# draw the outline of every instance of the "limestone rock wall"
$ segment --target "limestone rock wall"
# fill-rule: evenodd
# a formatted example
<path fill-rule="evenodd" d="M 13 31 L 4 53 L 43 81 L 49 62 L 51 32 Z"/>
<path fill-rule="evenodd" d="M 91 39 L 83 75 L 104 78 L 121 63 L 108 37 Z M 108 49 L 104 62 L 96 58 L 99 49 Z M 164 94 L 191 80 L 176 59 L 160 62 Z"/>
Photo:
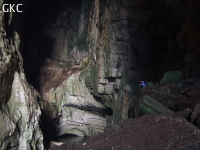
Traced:
<path fill-rule="evenodd" d="M 74 11 L 66 12 L 65 8 L 51 29 L 46 31 L 49 35 L 51 37 L 55 38 L 52 59 L 59 61 L 65 61 L 71 64 L 71 68 L 78 67 L 79 71 L 71 75 L 66 75 L 66 79 L 59 85 L 53 86 L 46 91 L 42 91 L 42 96 L 47 107 L 44 107 L 45 113 L 49 109 L 51 109 L 48 114 L 50 120 L 55 120 L 53 127 L 57 126 L 58 135 L 75 133 L 73 134 L 90 136 L 93 134 L 86 127 L 93 128 L 95 133 L 102 132 L 106 126 L 124 120 L 128 118 L 128 109 L 131 98 L 138 84 L 133 82 L 137 80 L 137 75 L 132 78 L 132 74 L 136 74 L 130 67 L 132 63 L 132 59 L 129 56 L 130 42 L 118 41 L 115 38 L 115 34 L 121 34 L 116 32 L 121 32 L 120 29 L 116 31 L 115 29 L 121 27 L 120 20 L 115 23 L 111 23 L 115 16 L 111 16 L 111 14 L 119 13 L 116 11 L 111 13 L 113 4 L 119 7 L 118 3 L 113 1 L 111 5 L 109 2 L 96 0 L 94 1 L 80 1 L 80 5 L 76 7 L 73 4 L 70 8 Z M 58 35 L 57 39 L 54 35 L 55 31 Z M 64 19 L 68 24 L 62 24 Z M 52 105 L 55 105 L 56 109 L 52 109 Z M 88 109 L 93 112 L 87 113 Z M 89 59 L 91 63 L 88 63 L 87 59 Z M 125 32 L 129 32 L 128 28 Z M 77 119 L 76 116 L 80 116 Z M 82 117 L 87 119 L 81 119 Z M 75 116 L 70 118 L 70 116 Z"/>
<path fill-rule="evenodd" d="M 54 118 L 54 123 L 60 126 L 55 128 L 59 134 L 68 133 L 69 129 L 67 125 L 64 130 L 63 126 L 69 122 L 79 120 L 80 125 L 85 121 L 73 118 L 70 121 L 67 117 L 69 113 L 67 108 L 74 110 L 75 115 L 79 108 L 79 113 L 82 113 L 83 109 L 90 108 L 89 104 L 97 110 L 100 108 L 101 112 L 107 111 L 107 115 L 100 119 L 106 119 L 107 125 L 118 123 L 128 118 L 129 106 L 138 90 L 138 85 L 141 80 L 158 82 L 166 71 L 173 70 L 178 70 L 182 72 L 183 78 L 187 78 L 191 77 L 191 73 L 200 71 L 199 66 L 199 45 L 197 41 L 199 41 L 199 22 L 197 18 L 200 13 L 198 8 L 200 3 L 196 0 L 184 0 L 168 1 L 144 0 L 140 1 L 136 0 L 132 1 L 128 0 L 77 0 L 66 2 L 63 6 L 56 20 L 48 24 L 48 28 L 45 29 L 44 36 L 52 42 L 52 54 L 51 58 L 59 63 L 63 62 L 69 65 L 60 67 L 60 72 L 54 68 L 46 74 L 43 72 L 40 83 L 44 83 L 45 77 L 49 77 L 51 72 L 51 80 L 57 84 L 52 84 L 49 79 L 48 89 L 40 91 L 47 107 L 44 107 L 44 111 L 50 110 L 48 114 L 50 119 Z M 47 84 L 41 84 L 39 88 L 43 89 Z M 103 120 L 102 127 L 106 125 Z M 108 110 L 112 110 L 112 113 L 108 113 Z M 75 78 L 72 83 L 71 78 Z M 88 94 L 83 94 L 85 90 Z M 75 124 L 75 128 L 80 129 Z M 64 118 L 63 113 L 67 114 Z M 88 101 L 88 104 L 83 103 Z M 81 134 L 76 131 L 77 134 Z"/>
<path fill-rule="evenodd" d="M 103 111 L 105 111 L 105 108 L 100 102 L 96 101 L 85 85 L 84 77 L 81 81 L 80 77 L 80 73 L 71 75 L 67 80 L 63 81 L 61 85 L 56 88 L 53 88 L 48 91 L 43 93 L 43 97 L 45 101 L 43 108 L 49 119 L 54 120 L 56 128 L 57 135 L 69 134 L 73 134 L 81 136 L 91 136 L 96 134 L 102 132 L 107 125 L 105 117 L 105 112 L 103 115 Z M 51 132 L 50 129 L 46 132 Z"/>
<path fill-rule="evenodd" d="M 31 74 L 38 73 L 41 68 L 40 76 L 38 76 L 40 92 L 42 99 L 41 104 L 43 115 L 43 130 L 53 135 L 72 134 L 90 136 L 102 132 L 107 125 L 111 125 L 122 121 L 128 119 L 128 113 L 134 96 L 138 91 L 138 85 L 140 80 L 153 81 L 159 81 L 165 71 L 172 70 L 180 70 L 184 78 L 189 78 L 197 75 L 200 70 L 200 55 L 199 48 L 200 32 L 199 11 L 200 3 L 196 0 L 172 0 L 168 1 L 164 0 L 159 1 L 155 0 L 131 0 L 70 0 L 66 2 L 61 1 L 55 6 L 60 8 L 55 14 L 49 14 L 48 18 L 57 18 L 41 22 L 44 27 L 37 34 L 31 33 L 29 41 L 32 45 L 30 49 L 25 50 L 28 62 L 35 61 L 31 66 L 27 65 Z M 31 87 L 27 83 L 23 68 L 23 60 L 19 52 L 23 53 L 23 23 L 26 16 L 12 13 L 6 15 L 0 10 L 0 78 L 2 86 L 0 89 L 0 116 L 4 121 L 1 122 L 1 137 L 0 148 L 5 149 L 43 149 L 42 141 L 43 139 L 39 126 L 41 111 L 36 101 L 40 99 L 36 91 Z M 40 68 L 34 64 L 41 65 L 37 63 L 46 57 L 45 53 L 48 53 L 49 60 L 40 63 L 45 65 Z M 28 1 L 26 0 L 24 9 L 27 10 Z M 36 1 L 36 6 L 40 5 L 39 1 Z M 4 1 L 0 1 L 1 6 Z"/>
<path fill-rule="evenodd" d="M 37 104 L 37 100 L 38 96 L 37 92 L 26 83 L 27 82 L 23 80 L 23 73 L 21 74 L 15 71 L 14 75 L 14 79 L 12 85 L 12 89 L 11 96 L 7 104 L 3 104 L 1 112 L 2 118 L 1 116 L 1 120 L 3 124 L 3 126 L 1 126 L 1 142 L 2 140 L 1 147 L 3 149 L 18 149 L 23 150 L 40 149 L 40 150 L 44 149 L 43 144 L 43 135 L 40 129 L 39 123 L 40 121 L 41 111 L 39 105 Z"/>
<path fill-rule="evenodd" d="M 7 21 L 10 21 L 4 18 L 6 14 L 0 10 L 0 82 L 1 80 L 0 94 L 0 149 L 13 150 L 19 149 L 22 150 L 43 150 L 43 136 L 39 126 L 41 111 L 39 105 L 37 104 L 37 100 L 39 97 L 39 95 L 34 88 L 29 85 L 26 79 L 23 69 L 23 60 L 19 51 L 20 47 L 21 40 L 19 34 L 15 31 L 10 33 L 10 27 Z M 1 0 L 0 5 L 2 6 L 3 2 Z"/>

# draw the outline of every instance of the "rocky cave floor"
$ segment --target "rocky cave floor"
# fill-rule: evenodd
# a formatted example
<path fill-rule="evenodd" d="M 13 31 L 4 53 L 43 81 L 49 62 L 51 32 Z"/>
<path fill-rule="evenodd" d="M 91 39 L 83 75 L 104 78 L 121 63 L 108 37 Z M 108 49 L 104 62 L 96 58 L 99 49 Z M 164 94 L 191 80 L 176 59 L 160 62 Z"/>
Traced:
<path fill-rule="evenodd" d="M 134 99 L 139 99 L 139 102 L 146 95 L 153 97 L 156 101 L 162 104 L 166 107 L 175 112 L 171 115 L 151 114 L 142 116 L 142 117 L 131 119 L 126 120 L 119 124 L 111 126 L 106 128 L 104 133 L 91 137 L 87 142 L 82 144 L 80 143 L 60 143 L 52 142 L 49 150 L 128 150 L 126 149 L 135 150 L 200 150 L 200 129 L 199 131 L 200 123 L 200 78 L 193 78 L 191 79 L 185 80 L 177 83 L 173 83 L 161 86 L 151 87 L 147 87 L 140 90 L 139 95 Z"/>
<path fill-rule="evenodd" d="M 179 149 L 182 150 L 186 149 L 194 150 L 192 149 L 198 150 L 200 146 L 200 131 L 194 126 L 187 121 L 187 120 L 180 116 L 168 116 L 153 114 L 136 119 L 132 119 L 128 120 L 124 123 L 116 125 L 112 128 L 108 129 L 105 133 L 92 137 L 87 143 L 83 144 L 79 144 L 75 143 L 73 144 L 65 143 L 59 146 L 52 144 L 50 150 L 128 150 L 126 149 L 135 150 L 175 150 Z"/>

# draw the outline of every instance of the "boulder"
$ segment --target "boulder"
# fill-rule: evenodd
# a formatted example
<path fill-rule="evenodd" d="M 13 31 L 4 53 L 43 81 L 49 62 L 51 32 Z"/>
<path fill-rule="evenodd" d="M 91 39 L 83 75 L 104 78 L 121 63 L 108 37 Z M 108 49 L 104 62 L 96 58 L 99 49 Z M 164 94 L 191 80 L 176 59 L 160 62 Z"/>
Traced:
<path fill-rule="evenodd" d="M 175 113 L 171 116 L 176 117 L 182 117 L 188 120 L 189 121 L 193 110 L 191 109 L 187 109 L 185 110 L 179 111 L 177 112 L 173 112 Z"/>
<path fill-rule="evenodd" d="M 147 86 L 158 86 L 159 84 L 160 83 L 151 82 L 147 82 Z"/>
<path fill-rule="evenodd" d="M 147 115 L 140 118 L 128 121 L 122 124 L 120 124 L 120 128 L 116 130 L 117 129 L 111 129 L 106 132 L 93 137 L 85 144 L 72 144 L 70 145 L 67 143 L 59 147 L 57 146 L 55 149 L 63 150 L 72 150 L 70 149 L 79 150 L 86 150 L 90 149 L 97 150 L 107 150 L 111 149 L 120 150 L 125 150 L 129 149 L 134 150 L 159 150 L 163 149 L 178 150 L 199 150 L 200 142 L 200 130 L 190 123 L 185 119 L 181 117 L 174 117 L 167 115 L 150 114 L 152 115 Z M 52 146 L 51 150 L 54 150 Z"/>
<path fill-rule="evenodd" d="M 181 72 L 179 71 L 170 71 L 166 72 L 160 81 L 160 85 L 163 85 L 176 82 L 180 81 L 181 77 Z"/>
<path fill-rule="evenodd" d="M 147 115 L 145 114 L 151 114 L 153 113 L 167 115 L 172 115 L 173 113 L 173 111 L 172 111 L 160 103 L 158 102 L 153 98 L 147 95 L 145 95 L 140 103 L 140 107 L 139 105 L 140 108 L 143 113 L 143 114 Z"/>
<path fill-rule="evenodd" d="M 198 117 L 200 116 L 200 103 L 195 106 L 191 116 L 191 122 L 197 124 Z"/>

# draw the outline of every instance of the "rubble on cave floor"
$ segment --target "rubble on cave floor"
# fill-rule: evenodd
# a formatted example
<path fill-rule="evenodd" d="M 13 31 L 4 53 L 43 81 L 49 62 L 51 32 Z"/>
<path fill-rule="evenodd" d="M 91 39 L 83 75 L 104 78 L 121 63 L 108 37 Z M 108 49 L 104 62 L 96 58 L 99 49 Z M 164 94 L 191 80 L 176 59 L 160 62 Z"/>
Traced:
<path fill-rule="evenodd" d="M 95 136 L 89 139 L 87 143 L 81 144 L 75 143 L 71 144 L 67 142 L 59 146 L 52 144 L 49 150 L 72 150 L 70 149 L 79 150 L 113 150 L 111 149 L 118 150 L 161 150 L 199 150 L 200 144 L 200 132 L 199 127 L 200 121 L 200 113 L 199 109 L 200 99 L 199 100 L 200 90 L 199 86 L 200 78 L 194 78 L 186 80 L 161 86 L 152 87 L 148 87 L 141 89 L 140 94 L 134 98 L 140 100 L 144 100 L 147 95 L 152 98 L 154 102 L 162 104 L 163 109 L 165 107 L 169 113 L 162 115 L 162 111 L 156 111 L 155 108 L 161 106 L 159 105 L 150 108 L 154 109 L 153 114 L 143 114 L 144 116 L 137 118 L 129 119 L 123 122 L 110 127 L 106 127 L 106 132 Z"/>
<path fill-rule="evenodd" d="M 74 143 L 74 144 L 65 143 L 60 146 L 56 146 L 54 143 L 49 150 L 72 150 L 70 149 L 79 150 L 126 150 L 130 149 L 131 150 L 164 150 L 162 149 L 169 150 L 184 150 L 188 149 L 195 150 L 199 150 L 200 144 L 200 130 L 190 123 L 187 120 L 180 116 L 173 117 L 168 115 L 151 114 L 141 117 L 137 119 L 133 119 L 122 124 L 120 124 L 120 128 L 110 128 L 104 133 L 93 137 L 86 143 L 82 144 L 78 144 Z"/>

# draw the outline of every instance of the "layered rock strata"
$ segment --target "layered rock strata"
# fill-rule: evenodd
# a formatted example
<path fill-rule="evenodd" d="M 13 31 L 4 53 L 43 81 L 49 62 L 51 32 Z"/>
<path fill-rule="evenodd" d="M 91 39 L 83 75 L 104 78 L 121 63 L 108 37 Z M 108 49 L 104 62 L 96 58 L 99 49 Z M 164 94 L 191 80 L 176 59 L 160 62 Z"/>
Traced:
<path fill-rule="evenodd" d="M 57 135 L 70 134 L 74 134 L 80 136 L 90 136 L 104 131 L 104 129 L 107 125 L 105 115 L 106 117 L 106 110 L 104 106 L 99 102 L 95 100 L 93 96 L 85 85 L 85 79 L 80 77 L 80 72 L 71 75 L 66 79 L 56 88 L 52 88 L 48 91 L 43 93 L 43 97 L 45 101 L 43 108 L 46 112 L 45 113 L 49 114 L 49 119 L 53 119 L 58 120 L 54 123 L 56 124 Z M 50 111 L 50 113 L 47 112 Z"/>

